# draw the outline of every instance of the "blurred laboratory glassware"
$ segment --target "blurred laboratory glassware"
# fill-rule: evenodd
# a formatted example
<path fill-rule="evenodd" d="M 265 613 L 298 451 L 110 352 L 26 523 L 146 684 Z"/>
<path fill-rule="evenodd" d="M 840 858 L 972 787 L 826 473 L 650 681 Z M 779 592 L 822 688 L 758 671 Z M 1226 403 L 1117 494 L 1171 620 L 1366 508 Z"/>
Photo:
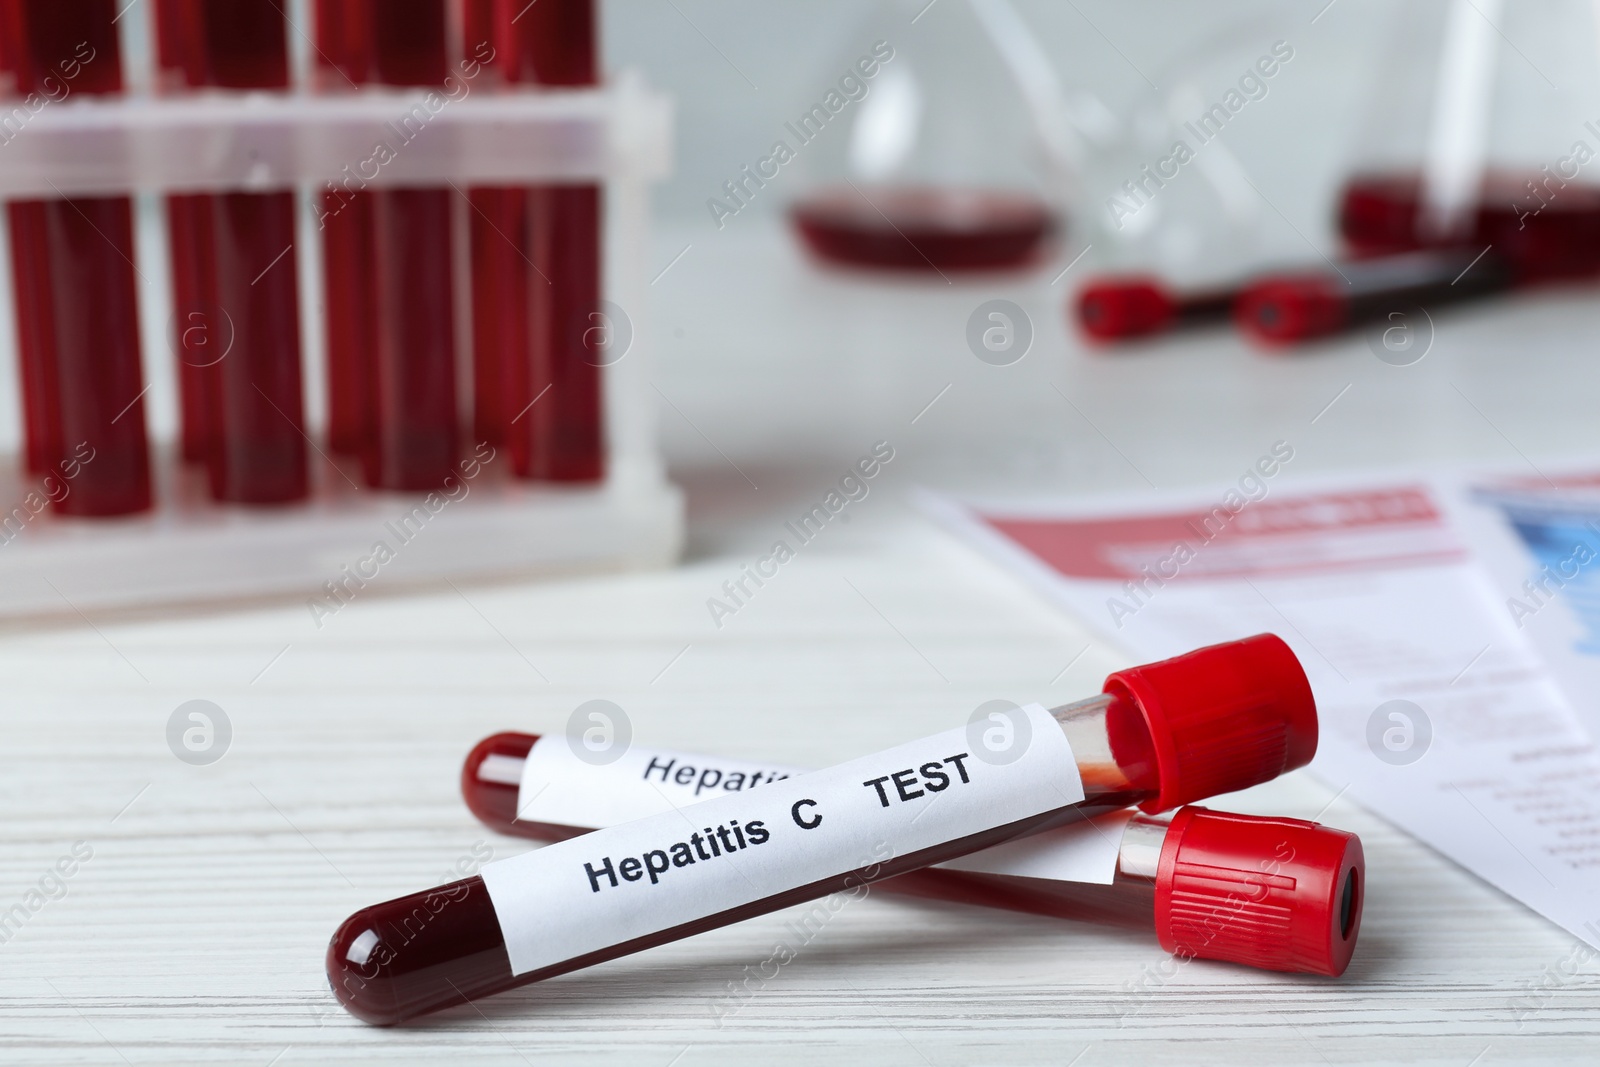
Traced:
<path fill-rule="evenodd" d="M 1157 276 L 1176 288 L 1204 290 L 1227 285 L 1269 263 L 1302 260 L 1322 242 L 1321 234 L 1306 234 L 1284 219 L 1299 206 L 1276 191 L 1282 182 L 1266 182 L 1275 192 L 1266 193 L 1251 146 L 1279 147 L 1278 97 L 1295 75 L 1298 52 L 1291 40 L 1254 17 L 1226 23 L 1170 60 L 1145 72 L 1147 88 L 1123 106 L 1105 109 L 1113 118 L 1088 124 L 1092 113 L 1080 106 L 1074 108 L 1074 121 L 1087 143 L 1081 213 L 1096 263 L 1116 274 Z M 1309 140 L 1290 157 L 1278 150 L 1267 161 L 1275 169 L 1292 163 L 1303 172 L 1321 147 Z"/>
<path fill-rule="evenodd" d="M 1051 62 L 1009 0 L 951 0 L 931 6 L 923 0 L 883 0 L 852 34 L 846 51 L 818 74 L 815 98 L 783 124 L 769 154 L 741 168 L 709 206 L 719 225 L 756 201 L 792 162 L 803 189 L 790 205 L 790 218 L 807 247 L 823 262 L 921 272 L 1017 268 L 1037 264 L 1061 230 L 1076 168 L 1076 145 L 1058 80 Z"/>
<path fill-rule="evenodd" d="M 1452 246 L 1497 249 L 1524 282 L 1587 276 L 1600 271 L 1600 165 L 1594 164 L 1600 146 L 1600 10 L 1588 0 L 1550 0 L 1536 4 L 1506 0 L 1421 0 L 1397 10 L 1386 61 L 1379 66 L 1339 203 L 1339 231 L 1357 252 L 1389 252 Z"/>

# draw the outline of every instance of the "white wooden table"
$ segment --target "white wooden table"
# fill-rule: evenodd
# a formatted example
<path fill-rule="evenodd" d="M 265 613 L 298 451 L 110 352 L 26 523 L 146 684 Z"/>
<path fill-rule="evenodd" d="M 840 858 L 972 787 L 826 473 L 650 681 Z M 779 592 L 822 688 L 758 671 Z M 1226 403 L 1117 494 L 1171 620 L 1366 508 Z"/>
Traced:
<path fill-rule="evenodd" d="M 294 602 L 140 620 L 101 618 L 51 631 L 16 628 L 1 636 L 0 912 L 22 902 L 77 841 L 93 852 L 0 948 L 0 1063 L 508 1063 L 1140 1064 L 1593 1062 L 1600 1030 L 1600 969 L 1563 933 L 1301 773 L 1218 805 L 1325 820 L 1363 835 L 1371 873 L 1361 944 L 1343 980 L 1277 975 L 1197 961 L 1172 969 L 1150 934 L 875 896 L 842 910 L 788 968 L 719 1027 L 711 1009 L 747 966 L 766 958 L 787 917 L 783 912 L 387 1031 L 363 1026 L 338 1009 L 323 979 L 322 954 L 333 927 L 355 908 L 440 882 L 459 858 L 529 847 L 483 830 L 460 804 L 455 779 L 469 745 L 494 730 L 558 731 L 579 702 L 604 697 L 623 706 L 641 743 L 821 765 L 959 723 L 986 699 L 1062 701 L 1091 692 L 1124 659 L 902 504 L 913 480 L 1025 484 L 1061 490 L 1228 480 L 1273 439 L 1294 434 L 1307 472 L 1363 463 L 1573 449 L 1590 434 L 1600 372 L 1586 347 L 1600 316 L 1574 299 L 1553 299 L 1470 318 L 1437 360 L 1402 379 L 1355 343 L 1297 361 L 1269 362 L 1218 339 L 1111 360 L 1079 354 L 1062 336 L 1047 278 L 1015 289 L 1040 318 L 1039 348 L 1006 379 L 964 352 L 958 329 L 983 287 L 941 292 L 804 279 L 786 251 L 771 250 L 762 282 L 737 282 L 749 250 L 735 239 L 698 248 L 663 283 L 665 416 L 695 517 L 689 562 L 673 572 L 364 597 L 318 630 L 305 606 Z M 719 631 L 704 604 L 843 472 L 837 461 L 891 438 L 900 454 L 847 524 L 835 523 Z M 191 767 L 168 750 L 165 724 L 180 703 L 213 700 L 230 718 L 233 741 L 220 763 Z M 823 431 L 806 456 L 785 445 L 787 429 L 810 420 Z M 821 299 L 857 303 L 831 322 L 814 315 Z M 762 300 L 773 279 L 812 288 Z M 706 278 L 734 279 L 713 295 Z"/>

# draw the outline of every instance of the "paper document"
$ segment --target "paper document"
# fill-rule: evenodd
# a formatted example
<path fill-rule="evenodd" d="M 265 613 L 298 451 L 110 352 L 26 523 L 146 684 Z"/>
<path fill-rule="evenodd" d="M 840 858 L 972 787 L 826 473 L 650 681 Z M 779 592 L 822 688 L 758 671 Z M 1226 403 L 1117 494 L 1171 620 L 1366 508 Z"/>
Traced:
<path fill-rule="evenodd" d="M 1600 766 L 1584 729 L 1532 646 L 1513 625 L 1493 585 L 1447 517 L 1438 488 L 1420 480 L 1270 491 L 1258 480 L 1250 493 L 1153 494 L 1095 501 L 961 502 L 927 493 L 924 506 L 1139 660 L 1155 660 L 1259 632 L 1275 632 L 1292 646 L 1309 674 L 1320 712 L 1321 739 L 1312 769 L 1319 777 L 1589 943 L 1600 946 Z"/>
<path fill-rule="evenodd" d="M 1496 591 L 1496 602 L 1510 624 L 1534 644 L 1591 735 L 1600 737 L 1600 463 L 1578 472 L 1549 472 L 1549 476 L 1482 472 L 1441 479 L 1442 495 L 1451 508 L 1451 517 L 1485 566 Z"/>

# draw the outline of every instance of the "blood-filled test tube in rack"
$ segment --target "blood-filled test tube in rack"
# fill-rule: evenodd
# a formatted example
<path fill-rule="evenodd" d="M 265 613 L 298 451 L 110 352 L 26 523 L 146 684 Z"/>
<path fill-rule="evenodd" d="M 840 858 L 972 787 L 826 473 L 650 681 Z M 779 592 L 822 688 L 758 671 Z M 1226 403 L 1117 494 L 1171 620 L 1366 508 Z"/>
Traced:
<path fill-rule="evenodd" d="M 330 410 L 330 442 L 337 450 L 360 453 L 366 482 L 377 489 L 416 490 L 437 488 L 453 473 L 461 442 L 455 370 L 453 192 L 446 187 L 368 189 L 357 168 L 353 177 L 341 177 L 323 195 Z M 321 63 L 354 86 L 440 87 L 450 78 L 448 6 L 444 0 L 319 0 L 317 14 Z M 323 83 L 338 87 L 326 71 Z"/>
<path fill-rule="evenodd" d="M 69 515 L 108 516 L 141 512 L 151 505 L 151 479 L 140 350 L 132 206 L 128 196 L 14 200 L 7 204 L 26 441 L 26 465 L 31 473 L 66 476 L 71 490 L 54 503 L 58 511 Z M 115 0 L 0 0 L 0 57 L 17 98 L 59 102 L 76 94 L 115 95 L 124 89 Z"/>
<path fill-rule="evenodd" d="M 1301 820 L 1230 814 L 1186 806 L 1175 817 L 1124 812 L 1046 832 L 884 882 L 882 888 L 912 895 L 1093 922 L 1154 928 L 1167 951 L 1269 969 L 1336 976 L 1347 967 L 1358 935 L 1364 876 L 1364 857 L 1356 835 Z M 598 829 L 805 773 L 801 768 L 631 747 L 619 754 L 589 750 L 581 738 L 504 733 L 480 741 L 464 762 L 460 786 L 468 807 L 487 825 L 503 833 L 544 840 L 564 840 Z"/>
<path fill-rule="evenodd" d="M 172 195 L 167 202 L 174 299 L 172 339 L 178 362 L 183 458 L 208 466 L 212 496 L 219 500 L 263 505 L 304 499 L 309 490 L 299 327 L 298 256 L 295 246 L 295 192 L 285 189 L 266 192 L 231 192 Z M 210 88 L 247 91 L 286 91 L 290 85 L 287 17 L 277 0 L 158 0 L 155 13 L 162 83 L 170 92 Z"/>
<path fill-rule="evenodd" d="M 327 438 L 329 449 L 342 454 L 359 455 L 369 430 L 368 397 L 364 381 L 364 354 L 370 346 L 375 312 L 372 307 L 371 226 L 371 197 L 361 186 L 342 177 L 319 194 L 317 210 L 323 250 L 327 395 Z M 368 2 L 334 2 L 323 0 L 315 5 L 316 83 L 321 92 L 341 92 L 370 83 L 372 75 L 371 6 Z"/>
<path fill-rule="evenodd" d="M 1017 710 L 1007 746 L 982 745 L 981 726 L 955 730 L 854 761 L 585 835 L 487 866 L 475 877 L 361 910 L 336 930 L 326 955 L 330 984 L 345 1008 L 368 1022 L 389 1024 L 615 958 L 788 906 L 942 863 L 1018 838 L 1134 805 L 1154 813 L 1266 781 L 1309 761 L 1316 748 L 1317 720 L 1311 689 L 1293 652 L 1277 637 L 1262 635 L 1112 674 L 1099 696 L 1049 710 L 1035 704 Z"/>
<path fill-rule="evenodd" d="M 477 191 L 478 223 L 474 228 L 475 286 L 482 286 L 477 306 L 479 364 L 475 376 L 480 432 L 509 440 L 515 474 L 524 479 L 573 483 L 596 482 L 604 477 L 606 462 L 602 379 L 605 345 L 613 327 L 602 308 L 603 189 L 588 182 Z M 598 35 L 594 0 L 544 0 L 535 6 L 513 0 L 495 0 L 496 64 L 507 84 L 571 88 L 593 86 L 599 82 Z"/>

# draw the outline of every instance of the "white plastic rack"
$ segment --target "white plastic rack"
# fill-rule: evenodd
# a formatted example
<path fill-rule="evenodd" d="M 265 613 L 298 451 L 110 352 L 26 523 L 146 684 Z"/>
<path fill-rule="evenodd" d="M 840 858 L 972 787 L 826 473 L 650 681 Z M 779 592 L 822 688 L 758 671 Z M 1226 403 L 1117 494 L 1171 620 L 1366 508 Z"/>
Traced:
<path fill-rule="evenodd" d="M 207 93 L 178 97 L 71 98 L 29 115 L 0 150 L 0 199 L 131 193 L 151 199 L 174 192 L 299 188 L 304 351 L 321 352 L 320 263 L 311 197 L 372 154 L 377 142 L 400 146 L 383 166 L 360 174 L 371 187 L 450 184 L 464 193 L 471 187 L 592 179 L 606 187 L 605 296 L 627 316 L 628 348 L 604 370 L 608 477 L 593 488 L 552 487 L 514 480 L 504 449 L 454 499 L 366 490 L 352 461 L 314 450 L 312 499 L 290 506 L 253 508 L 211 502 L 199 471 L 182 466 L 170 441 L 156 444 L 155 510 L 129 519 L 69 519 L 35 507 L 45 491 L 15 457 L 0 457 L 0 618 L 34 617 L 230 598 L 303 597 L 313 605 L 337 591 L 397 589 L 446 580 L 665 565 L 681 551 L 682 496 L 666 479 L 655 433 L 655 403 L 647 380 L 648 185 L 671 167 L 672 104 L 628 75 L 604 89 L 471 93 L 455 100 L 427 91 L 373 90 L 339 95 Z M 141 276 L 141 317 L 164 324 L 171 316 L 166 280 Z M 171 383 L 153 364 L 174 355 L 146 342 L 144 357 L 151 390 Z M 8 309 L 0 318 L 0 351 L 15 349 L 15 334 Z"/>

